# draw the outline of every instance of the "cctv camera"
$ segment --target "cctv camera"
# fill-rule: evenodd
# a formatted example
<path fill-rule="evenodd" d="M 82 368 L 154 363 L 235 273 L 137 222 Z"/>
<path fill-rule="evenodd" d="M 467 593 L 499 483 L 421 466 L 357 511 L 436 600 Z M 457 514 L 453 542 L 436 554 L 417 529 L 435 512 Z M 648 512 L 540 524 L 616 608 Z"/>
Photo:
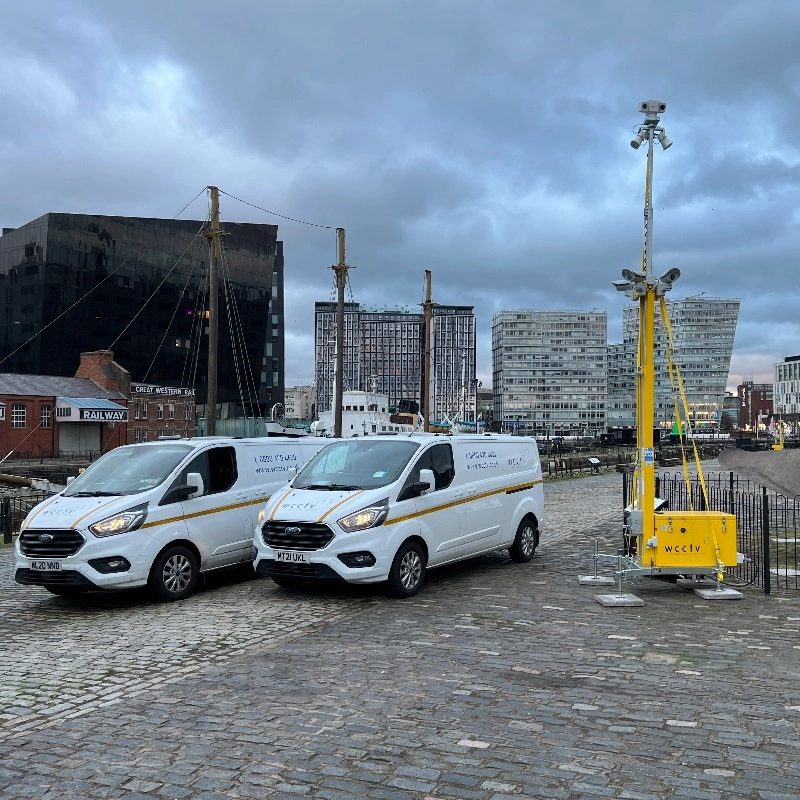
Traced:
<path fill-rule="evenodd" d="M 668 149 L 673 143 L 667 136 L 664 130 L 662 128 L 658 134 L 657 133 L 657 138 L 662 147 L 663 151 L 664 150 Z"/>
<path fill-rule="evenodd" d="M 658 279 L 662 282 L 670 284 L 674 283 L 681 275 L 681 271 L 677 268 L 672 268 L 663 275 Z"/>
<path fill-rule="evenodd" d="M 612 281 L 612 285 L 614 286 L 616 290 L 622 292 L 626 292 L 632 288 L 630 282 L 626 281 Z"/>
<path fill-rule="evenodd" d="M 632 270 L 628 269 L 623 269 L 621 273 L 623 278 L 628 282 L 635 283 L 643 281 L 646 277 L 644 273 L 636 272 Z"/>
<path fill-rule="evenodd" d="M 659 101 L 641 101 L 639 110 L 643 113 L 654 115 L 657 115 L 666 111 L 666 103 Z"/>
<path fill-rule="evenodd" d="M 635 137 L 631 140 L 630 144 L 633 149 L 639 149 L 646 135 L 640 130 Z"/>

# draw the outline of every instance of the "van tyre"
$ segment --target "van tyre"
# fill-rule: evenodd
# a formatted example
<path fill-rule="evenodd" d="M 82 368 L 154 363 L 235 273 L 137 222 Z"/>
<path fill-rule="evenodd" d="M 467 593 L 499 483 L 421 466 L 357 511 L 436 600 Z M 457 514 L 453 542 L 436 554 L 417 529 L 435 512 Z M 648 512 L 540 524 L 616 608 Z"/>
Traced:
<path fill-rule="evenodd" d="M 538 545 L 539 539 L 538 525 L 534 519 L 530 517 L 525 517 L 520 523 L 513 543 L 509 549 L 509 554 L 512 560 L 519 563 L 529 562 L 532 558 Z"/>
<path fill-rule="evenodd" d="M 389 590 L 392 595 L 399 598 L 408 598 L 418 593 L 422 586 L 426 574 L 425 557 L 422 548 L 414 542 L 406 542 L 400 547 L 395 556 L 389 573 L 388 584 Z"/>
<path fill-rule="evenodd" d="M 149 587 L 156 599 L 169 602 L 183 599 L 193 592 L 197 583 L 199 575 L 198 560 L 193 551 L 183 545 L 176 545 L 165 550 L 160 554 L 154 563 L 150 574 Z"/>

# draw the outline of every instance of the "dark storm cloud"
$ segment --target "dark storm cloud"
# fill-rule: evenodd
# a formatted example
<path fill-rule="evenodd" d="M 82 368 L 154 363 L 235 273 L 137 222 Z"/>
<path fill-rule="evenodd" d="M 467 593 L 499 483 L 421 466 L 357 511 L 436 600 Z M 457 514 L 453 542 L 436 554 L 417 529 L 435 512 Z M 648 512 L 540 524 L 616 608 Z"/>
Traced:
<path fill-rule="evenodd" d="M 353 298 L 370 304 L 413 305 L 421 301 L 424 269 L 432 270 L 436 301 L 475 304 L 480 334 L 479 367 L 485 383 L 490 373 L 490 315 L 500 308 L 599 308 L 608 310 L 611 338 L 620 328 L 622 297 L 610 290 L 610 281 L 641 258 L 644 152 L 629 148 L 642 99 L 659 98 L 669 103 L 663 122 L 675 147 L 654 157 L 654 265 L 684 270 L 676 296 L 698 292 L 743 298 L 732 373 L 769 379 L 772 362 L 800 349 L 791 309 L 798 293 L 791 280 L 797 249 L 798 123 L 800 7 L 793 2 L 681 2 L 634 8 L 624 2 L 341 0 L 182 2 L 74 0 L 69 4 L 40 0 L 5 10 L 0 35 L 0 98 L 6 123 L 0 136 L 0 214 L 4 225 L 20 224 L 51 209 L 170 217 L 207 184 L 288 216 L 346 228 Z M 287 383 L 309 380 L 314 301 L 330 299 L 335 232 L 280 220 L 223 196 L 223 218 L 279 223 L 287 266 Z M 202 199 L 183 216 L 204 217 Z"/>

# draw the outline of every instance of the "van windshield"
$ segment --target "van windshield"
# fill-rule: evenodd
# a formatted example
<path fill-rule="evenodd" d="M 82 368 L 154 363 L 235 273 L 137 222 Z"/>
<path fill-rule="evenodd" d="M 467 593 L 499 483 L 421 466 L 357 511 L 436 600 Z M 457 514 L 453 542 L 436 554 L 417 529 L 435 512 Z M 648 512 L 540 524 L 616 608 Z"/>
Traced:
<path fill-rule="evenodd" d="M 317 490 L 352 490 L 378 488 L 388 485 L 398 479 L 414 453 L 419 447 L 419 443 L 407 440 L 372 440 L 368 438 L 353 438 L 346 441 L 329 444 L 317 453 L 299 473 L 292 483 L 293 487 Z"/>
<path fill-rule="evenodd" d="M 68 486 L 62 495 L 67 497 L 86 496 L 100 496 L 131 495 L 146 491 L 162 483 L 194 448 L 184 444 L 134 445 L 117 448 L 105 454 L 91 465 Z"/>

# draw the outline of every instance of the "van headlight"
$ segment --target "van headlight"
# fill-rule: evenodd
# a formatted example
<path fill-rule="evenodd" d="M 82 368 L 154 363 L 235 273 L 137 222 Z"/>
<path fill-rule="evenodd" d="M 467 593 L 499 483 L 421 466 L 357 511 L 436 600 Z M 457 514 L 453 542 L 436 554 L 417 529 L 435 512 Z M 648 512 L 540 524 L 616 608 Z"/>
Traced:
<path fill-rule="evenodd" d="M 266 507 L 264 506 L 259 511 L 257 520 L 259 529 L 263 525 L 266 520 Z"/>
<path fill-rule="evenodd" d="M 346 516 L 338 521 L 338 525 L 346 532 L 353 532 L 367 529 L 379 526 L 384 520 L 388 512 L 388 498 L 380 501 L 351 514 Z"/>
<path fill-rule="evenodd" d="M 147 516 L 147 502 L 126 511 L 112 516 L 102 520 L 89 526 L 89 529 L 92 534 L 100 538 L 133 531 L 141 527 Z"/>

